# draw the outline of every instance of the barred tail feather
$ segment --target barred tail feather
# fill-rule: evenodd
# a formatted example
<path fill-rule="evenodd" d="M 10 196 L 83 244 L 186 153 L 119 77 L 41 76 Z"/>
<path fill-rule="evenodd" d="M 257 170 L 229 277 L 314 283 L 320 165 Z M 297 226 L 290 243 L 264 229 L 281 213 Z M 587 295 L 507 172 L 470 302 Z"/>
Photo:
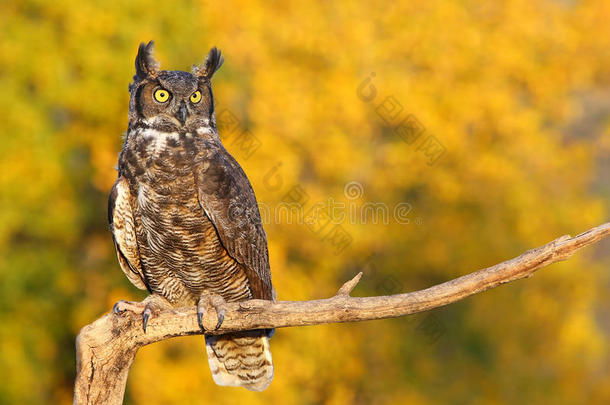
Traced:
<path fill-rule="evenodd" d="M 253 391 L 261 391 L 267 388 L 273 377 L 273 367 L 268 338 L 265 331 L 259 330 L 255 331 L 248 331 L 216 336 L 206 336 L 206 349 L 210 368 L 215 383 L 222 386 L 240 386 Z"/>

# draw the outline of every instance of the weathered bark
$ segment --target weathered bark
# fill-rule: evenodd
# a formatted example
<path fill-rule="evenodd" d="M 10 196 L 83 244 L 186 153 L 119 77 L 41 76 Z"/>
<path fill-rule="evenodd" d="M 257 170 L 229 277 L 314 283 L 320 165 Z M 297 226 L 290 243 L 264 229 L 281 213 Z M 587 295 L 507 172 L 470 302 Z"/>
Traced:
<path fill-rule="evenodd" d="M 220 334 L 233 331 L 359 321 L 396 317 L 424 311 L 450 304 L 466 297 L 512 281 L 531 276 L 536 270 L 567 258 L 583 247 L 594 243 L 610 235 L 610 222 L 591 229 L 575 237 L 563 236 L 541 247 L 528 251 L 513 259 L 423 290 L 397 295 L 359 298 L 348 295 L 362 276 L 362 272 L 343 285 L 333 298 L 299 302 L 254 300 L 228 304 L 225 320 L 219 329 L 209 333 Z M 169 338 L 202 333 L 198 325 L 195 307 L 187 307 L 158 313 L 149 321 L 146 333 L 142 331 L 142 316 L 127 312 L 122 315 L 108 314 L 83 328 L 77 338 L 77 374 L 75 384 L 74 404 L 121 404 L 130 367 L 139 348 L 146 345 Z M 203 325 L 215 325 L 215 314 L 209 314 Z"/>

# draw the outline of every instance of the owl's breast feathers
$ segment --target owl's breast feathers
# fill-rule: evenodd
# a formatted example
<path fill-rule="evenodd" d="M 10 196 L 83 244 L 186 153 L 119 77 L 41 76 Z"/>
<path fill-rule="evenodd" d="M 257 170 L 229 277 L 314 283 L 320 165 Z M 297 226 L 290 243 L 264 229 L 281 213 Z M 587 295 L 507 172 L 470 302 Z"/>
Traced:
<path fill-rule="evenodd" d="M 204 290 L 218 292 L 229 301 L 251 298 L 273 299 L 266 237 L 253 190 L 243 170 L 217 139 L 197 135 L 161 132 L 151 128 L 138 128 L 130 132 L 119 158 L 119 176 L 109 200 L 109 218 L 121 267 L 135 286 L 159 293 L 176 302 L 195 297 Z"/>

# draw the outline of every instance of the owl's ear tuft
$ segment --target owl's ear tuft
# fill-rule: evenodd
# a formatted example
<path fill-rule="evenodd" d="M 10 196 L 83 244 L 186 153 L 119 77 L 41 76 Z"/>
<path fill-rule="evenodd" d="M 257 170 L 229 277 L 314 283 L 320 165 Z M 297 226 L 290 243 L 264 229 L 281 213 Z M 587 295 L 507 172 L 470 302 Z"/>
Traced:
<path fill-rule="evenodd" d="M 213 75 L 222 65 L 224 61 L 220 50 L 215 47 L 212 47 L 202 68 L 198 66 L 194 67 L 194 73 L 198 76 L 210 79 Z"/>
<path fill-rule="evenodd" d="M 135 60 L 136 76 L 137 78 L 142 79 L 155 75 L 160 65 L 158 61 L 154 57 L 154 41 L 151 40 L 148 44 L 141 43 L 139 47 L 138 53 Z"/>

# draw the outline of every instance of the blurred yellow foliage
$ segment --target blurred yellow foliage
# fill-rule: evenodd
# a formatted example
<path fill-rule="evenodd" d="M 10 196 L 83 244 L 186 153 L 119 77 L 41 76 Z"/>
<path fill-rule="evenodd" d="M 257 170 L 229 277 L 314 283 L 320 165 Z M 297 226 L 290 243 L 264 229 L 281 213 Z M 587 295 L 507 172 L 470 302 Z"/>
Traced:
<path fill-rule="evenodd" d="M 273 210 L 299 190 L 305 212 L 318 204 L 345 204 L 333 217 L 346 243 L 339 246 L 328 229 L 315 233 L 317 224 L 270 220 L 266 222 L 274 283 L 281 299 L 310 299 L 330 296 L 341 283 L 361 269 L 365 273 L 356 295 L 381 295 L 422 288 L 511 257 L 563 234 L 578 232 L 606 220 L 610 190 L 610 2 L 565 0 L 332 2 L 160 1 L 0 1 L 0 79 L 2 120 L 0 150 L 0 404 L 70 403 L 74 369 L 74 339 L 80 328 L 106 312 L 117 299 L 143 299 L 119 271 L 106 222 L 106 199 L 116 175 L 114 168 L 127 122 L 128 92 L 138 43 L 155 38 L 158 57 L 166 69 L 190 69 L 216 44 L 227 60 L 213 81 L 218 113 L 234 119 L 232 126 L 221 121 L 221 136 L 250 178 L 261 204 Z M 209 374 L 202 337 L 183 338 L 144 348 L 135 361 L 128 384 L 125 403 L 150 405 L 174 403 L 419 404 L 610 403 L 608 243 L 540 273 L 530 280 L 494 290 L 440 310 L 403 319 L 279 330 L 271 341 L 277 377 L 263 394 L 215 386 Z M 373 210 L 363 214 L 366 203 L 388 208 L 385 224 Z M 257 150 L 245 149 L 240 140 L 245 130 L 255 138 Z"/>

